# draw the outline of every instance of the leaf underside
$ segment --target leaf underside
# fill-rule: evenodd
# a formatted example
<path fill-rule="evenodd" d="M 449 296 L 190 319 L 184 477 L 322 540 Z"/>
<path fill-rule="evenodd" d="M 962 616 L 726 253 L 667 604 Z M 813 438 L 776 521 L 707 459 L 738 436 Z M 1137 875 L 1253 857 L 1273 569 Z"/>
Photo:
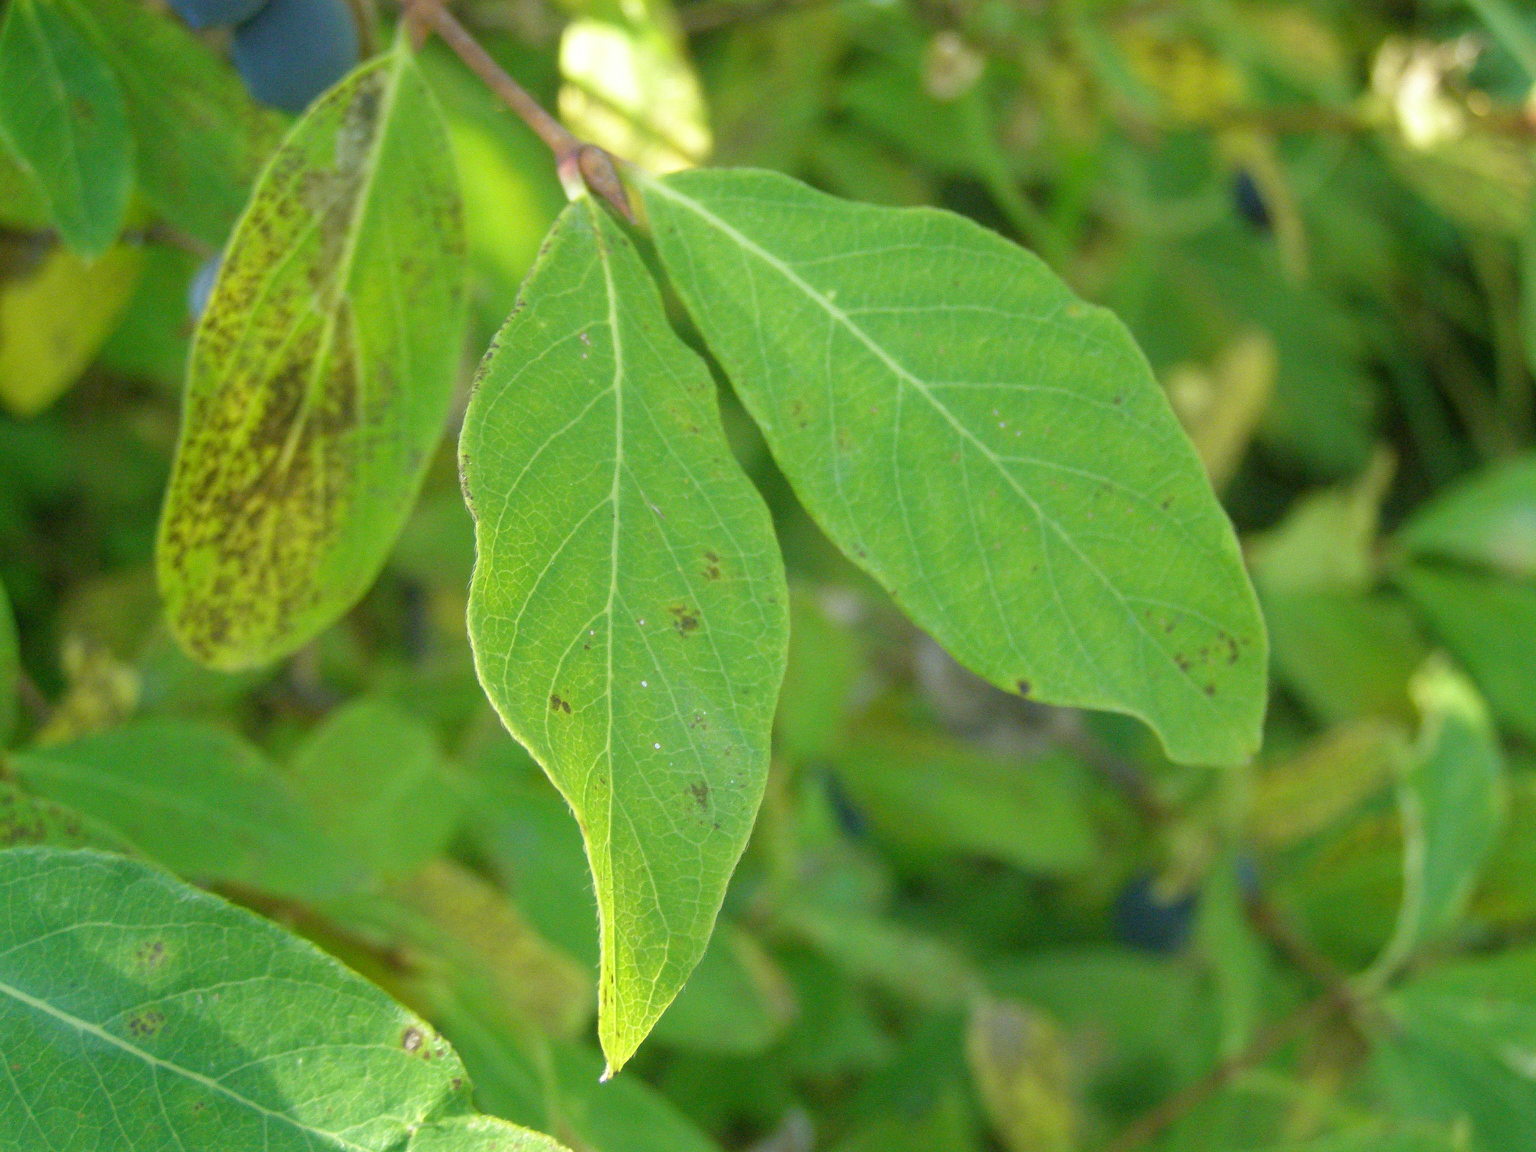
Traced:
<path fill-rule="evenodd" d="M 781 563 L 766 508 L 729 453 L 707 369 L 669 328 L 656 287 L 621 229 L 589 200 L 566 209 L 524 287 L 519 305 L 484 364 L 460 442 L 466 494 L 476 519 L 478 555 L 468 617 L 480 679 L 509 729 L 529 748 L 567 799 L 582 828 L 599 904 L 601 945 L 599 1029 L 611 1071 L 623 1064 L 677 992 L 703 952 L 730 874 L 746 843 L 765 784 L 771 721 L 787 650 L 787 600 Z"/>
<path fill-rule="evenodd" d="M 999 686 L 1045 702 L 1123 711 L 1148 722 L 1177 761 L 1240 762 L 1257 749 L 1265 701 L 1266 637 L 1233 532 L 1143 357 L 1117 319 L 1075 298 L 1035 256 L 946 211 L 863 206 L 825 196 L 779 174 L 744 171 L 689 172 L 641 182 L 662 264 L 806 507 L 839 546 L 884 585 L 916 621 L 968 666 Z"/>

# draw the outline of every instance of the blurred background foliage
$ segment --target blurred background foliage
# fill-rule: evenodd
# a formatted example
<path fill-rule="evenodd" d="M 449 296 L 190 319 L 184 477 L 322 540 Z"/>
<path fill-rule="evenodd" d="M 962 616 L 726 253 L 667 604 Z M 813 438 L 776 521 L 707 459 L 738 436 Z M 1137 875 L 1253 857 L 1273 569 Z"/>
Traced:
<path fill-rule="evenodd" d="M 0 843 L 17 786 L 85 813 L 94 836 L 132 847 L 307 934 L 440 1024 L 467 1061 L 484 1107 L 594 1152 L 934 1152 L 1486 1150 L 1536 1148 L 1536 12 L 1508 0 L 466 0 L 455 9 L 502 63 L 581 133 L 658 171 L 706 163 L 775 167 L 848 198 L 952 207 L 1036 251 L 1081 293 L 1116 310 L 1138 337 L 1239 528 L 1272 635 L 1274 691 L 1263 757 L 1239 772 L 1175 769 L 1133 721 L 1043 708 L 998 693 L 958 668 L 827 544 L 796 504 L 748 420 L 725 398 L 727 430 L 775 513 L 795 590 L 794 639 L 768 799 L 705 961 L 627 1073 L 601 1088 L 591 1035 L 596 920 L 578 833 L 562 801 L 496 721 L 475 681 L 463 624 L 472 543 L 449 438 L 385 576 L 344 622 L 279 669 L 231 676 L 197 668 L 159 625 L 149 564 L 187 354 L 189 281 L 220 235 L 219 202 L 178 221 L 136 207 L 129 236 L 94 264 L 57 245 L 15 171 L 0 161 L 0 489 L 0 659 L 24 669 L 21 708 L 0 701 L 0 731 L 15 744 L 0 782 Z M 438 45 L 427 48 L 426 69 L 446 114 L 467 200 L 475 316 L 464 386 L 564 198 L 541 147 Z M 268 141 L 252 108 L 223 143 Z"/>

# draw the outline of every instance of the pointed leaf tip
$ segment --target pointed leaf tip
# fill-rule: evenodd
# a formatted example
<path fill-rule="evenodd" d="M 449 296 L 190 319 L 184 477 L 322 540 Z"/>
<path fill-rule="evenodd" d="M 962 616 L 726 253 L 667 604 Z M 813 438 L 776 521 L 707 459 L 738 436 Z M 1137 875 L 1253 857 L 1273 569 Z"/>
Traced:
<path fill-rule="evenodd" d="M 469 626 L 480 680 L 508 728 L 531 751 L 570 804 L 581 826 L 598 899 L 600 927 L 599 1034 L 610 1077 L 623 1066 L 683 985 L 704 951 L 732 871 L 746 844 L 766 783 L 770 730 L 787 651 L 787 591 L 768 512 L 726 443 L 709 371 L 669 328 L 658 290 L 620 225 L 588 197 L 563 212 L 480 374 L 460 441 L 467 497 L 476 517 L 477 563 L 471 587 Z"/>

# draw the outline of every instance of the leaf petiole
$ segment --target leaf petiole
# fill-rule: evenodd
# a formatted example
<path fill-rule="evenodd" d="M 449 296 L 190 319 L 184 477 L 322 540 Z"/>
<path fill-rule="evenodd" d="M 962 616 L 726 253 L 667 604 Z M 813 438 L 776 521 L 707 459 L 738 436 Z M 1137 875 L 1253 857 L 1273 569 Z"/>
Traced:
<path fill-rule="evenodd" d="M 585 188 L 608 203 L 627 221 L 633 222 L 635 218 L 612 156 L 601 148 L 577 138 L 492 58 L 467 28 L 442 5 L 442 0 L 399 0 L 406 16 L 431 30 L 448 45 L 470 70 L 544 142 L 554 155 L 561 180 L 570 196 Z"/>

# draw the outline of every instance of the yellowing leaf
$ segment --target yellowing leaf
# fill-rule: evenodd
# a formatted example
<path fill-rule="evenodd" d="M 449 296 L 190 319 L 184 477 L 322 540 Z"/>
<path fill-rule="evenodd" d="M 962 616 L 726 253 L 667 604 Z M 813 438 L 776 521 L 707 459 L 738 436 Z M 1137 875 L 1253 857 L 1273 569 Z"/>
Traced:
<path fill-rule="evenodd" d="M 982 999 L 973 1006 L 966 1037 L 966 1055 L 983 1101 L 1004 1144 L 1014 1152 L 1071 1152 L 1076 1148 L 1077 1110 L 1072 1094 L 1071 1069 L 1061 1029 L 1044 1013 L 1018 1002 Z"/>
<path fill-rule="evenodd" d="M 112 249 L 94 263 L 65 248 L 46 248 L 40 253 L 27 249 L 31 241 L 0 237 L 0 267 L 8 270 L 0 284 L 0 405 L 14 416 L 30 416 L 47 407 L 75 381 L 109 335 L 132 293 L 141 265 L 141 252 L 122 246 Z"/>
<path fill-rule="evenodd" d="M 569 955 L 544 940 L 499 890 L 460 866 L 441 858 L 392 890 L 420 946 L 427 947 L 446 968 L 451 985 L 475 984 L 502 1012 L 503 1027 L 531 1023 L 547 1035 L 569 1036 L 590 1021 L 593 1001 L 589 973 Z"/>
<path fill-rule="evenodd" d="M 1192 365 L 1180 365 L 1171 372 L 1167 384 L 1170 400 L 1213 482 L 1220 489 L 1234 476 L 1270 402 L 1278 371 L 1278 358 L 1273 340 L 1261 330 L 1250 330 L 1235 338 L 1208 372 Z"/>
<path fill-rule="evenodd" d="M 294 129 L 267 169 L 234 236 L 193 346 L 182 430 L 160 530 L 157 570 L 171 628 L 186 651 L 208 665 L 228 669 L 258 665 L 291 653 L 347 610 L 373 581 L 409 510 L 446 414 L 458 368 L 463 317 L 463 236 L 451 151 L 428 91 L 404 46 L 360 68 L 319 101 Z"/>
<path fill-rule="evenodd" d="M 1252 835 L 1262 844 L 1273 847 L 1290 846 L 1333 825 L 1387 785 L 1402 750 L 1403 738 L 1394 724 L 1370 718 L 1333 728 L 1304 747 L 1300 752 L 1262 774 L 1255 784 L 1250 820 Z"/>

